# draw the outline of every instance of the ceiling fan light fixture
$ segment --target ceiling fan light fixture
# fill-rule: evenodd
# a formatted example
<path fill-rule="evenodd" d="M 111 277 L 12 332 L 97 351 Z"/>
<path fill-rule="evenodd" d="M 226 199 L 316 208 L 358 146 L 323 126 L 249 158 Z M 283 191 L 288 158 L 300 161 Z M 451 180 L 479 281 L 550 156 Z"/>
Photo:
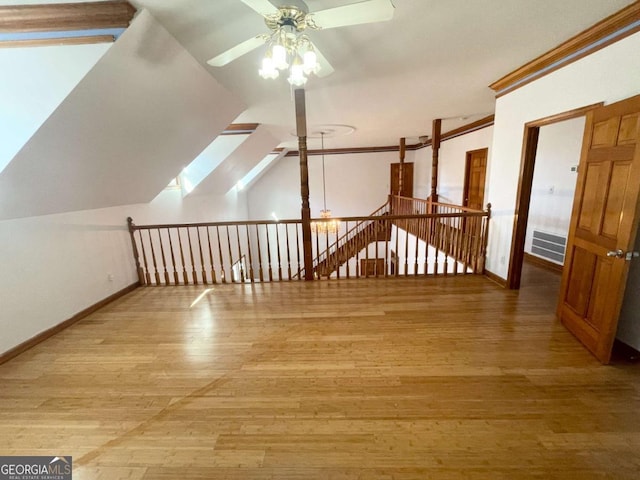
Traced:
<path fill-rule="evenodd" d="M 272 58 L 273 66 L 278 69 L 281 70 L 287 69 L 289 66 L 287 59 L 287 50 L 285 46 L 280 44 L 275 44 L 272 48 Z"/>
<path fill-rule="evenodd" d="M 299 56 L 297 56 L 294 61 L 291 67 L 290 71 L 290 75 L 287 81 L 292 85 L 299 87 L 305 85 L 307 81 L 304 70 L 304 66 Z"/>
<path fill-rule="evenodd" d="M 311 48 L 305 52 L 303 56 L 303 67 L 304 73 L 308 75 L 312 73 L 317 74 L 320 69 L 320 66 L 317 60 L 317 56 L 315 51 Z"/>
<path fill-rule="evenodd" d="M 261 77 L 265 79 L 275 79 L 279 77 L 279 72 L 273 64 L 271 57 L 265 57 L 262 61 L 262 68 L 258 72 Z"/>

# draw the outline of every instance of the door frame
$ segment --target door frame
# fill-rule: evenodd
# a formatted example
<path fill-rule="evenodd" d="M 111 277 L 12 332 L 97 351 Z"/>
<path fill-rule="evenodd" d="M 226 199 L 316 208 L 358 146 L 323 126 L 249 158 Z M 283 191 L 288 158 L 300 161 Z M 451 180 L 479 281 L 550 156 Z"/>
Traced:
<path fill-rule="evenodd" d="M 487 180 L 486 173 L 486 165 L 488 165 L 488 147 L 472 150 L 466 152 L 465 163 L 465 172 L 463 188 L 462 205 L 466 207 L 468 203 L 468 197 L 470 178 L 470 174 L 471 158 L 474 153 L 485 152 L 486 163 L 485 168 L 485 183 L 483 191 L 483 203 L 484 201 L 484 193 L 486 193 L 486 184 Z"/>
<path fill-rule="evenodd" d="M 591 110 L 603 106 L 604 101 L 528 122 L 524 125 L 523 143 L 519 178 L 514 216 L 514 221 L 506 287 L 510 289 L 519 289 L 521 280 L 524 257 L 524 251 L 528 219 L 539 133 L 541 127 L 571 119 L 585 116 Z"/>

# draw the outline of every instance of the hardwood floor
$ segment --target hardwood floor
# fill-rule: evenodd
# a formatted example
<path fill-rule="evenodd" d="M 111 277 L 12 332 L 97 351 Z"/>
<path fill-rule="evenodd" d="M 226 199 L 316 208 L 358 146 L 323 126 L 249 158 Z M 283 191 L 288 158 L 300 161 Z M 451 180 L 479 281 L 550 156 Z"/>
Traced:
<path fill-rule="evenodd" d="M 556 274 L 526 266 L 521 292 L 506 291 L 483 277 L 372 279 L 242 285 L 140 288 L 24 354 L 0 366 L 0 455 L 73 455 L 75 479 L 519 479 L 638 479 L 640 470 L 640 373 L 638 365 L 601 366 L 553 317 L 559 280 Z"/>

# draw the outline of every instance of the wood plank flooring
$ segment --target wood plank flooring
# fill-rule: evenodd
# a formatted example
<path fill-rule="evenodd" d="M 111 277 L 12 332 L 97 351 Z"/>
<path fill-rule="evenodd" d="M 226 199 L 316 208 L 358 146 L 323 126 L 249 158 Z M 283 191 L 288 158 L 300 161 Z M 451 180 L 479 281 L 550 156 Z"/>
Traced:
<path fill-rule="evenodd" d="M 640 479 L 640 366 L 622 363 L 602 367 L 555 319 L 554 312 L 559 280 L 556 274 L 527 267 L 521 292 L 506 291 L 483 277 L 381 279 L 239 285 L 141 288 L 0 367 L 0 455 L 73 455 L 75 479 L 305 479 Z"/>

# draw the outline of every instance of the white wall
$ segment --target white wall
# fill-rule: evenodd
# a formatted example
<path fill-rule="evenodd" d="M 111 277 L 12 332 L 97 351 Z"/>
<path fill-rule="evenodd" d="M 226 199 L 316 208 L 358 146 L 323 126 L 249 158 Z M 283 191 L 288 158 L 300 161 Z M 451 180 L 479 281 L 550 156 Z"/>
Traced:
<path fill-rule="evenodd" d="M 333 217 L 362 216 L 370 214 L 386 202 L 390 188 L 390 164 L 398 162 L 398 152 L 379 152 L 381 153 L 325 155 L 327 209 L 331 209 Z M 248 204 L 250 219 L 258 220 L 271 219 L 272 211 L 281 219 L 300 219 L 301 210 L 299 157 L 295 156 L 283 158 L 261 177 L 255 183 L 248 191 Z M 315 219 L 323 208 L 322 159 L 320 155 L 308 156 L 311 216 Z M 405 161 L 411 161 L 408 154 Z"/>
<path fill-rule="evenodd" d="M 442 142 L 439 154 L 438 175 L 438 191 L 440 202 L 462 205 L 463 199 L 464 177 L 465 172 L 466 154 L 469 151 L 485 148 L 489 148 L 487 163 L 487 171 L 491 161 L 491 146 L 494 128 L 490 126 L 477 131 Z M 485 186 L 485 205 L 487 202 L 487 190 Z"/>
<path fill-rule="evenodd" d="M 432 168 L 432 147 L 428 146 L 421 149 L 410 152 L 407 152 L 406 161 L 414 161 L 414 198 L 419 198 L 424 199 L 428 198 L 431 192 Z"/>
<path fill-rule="evenodd" d="M 527 122 L 601 101 L 611 103 L 640 93 L 640 32 L 624 39 L 497 99 L 492 152 L 489 168 L 489 200 L 494 207 L 490 226 L 487 269 L 506 279 L 512 236 L 516 194 L 519 175 L 524 126 Z"/>
<path fill-rule="evenodd" d="M 0 263 L 3 273 L 0 277 L 0 353 L 71 317 L 78 312 L 137 281 L 130 240 L 126 224 L 126 217 L 131 215 L 137 224 L 205 221 L 218 221 L 247 218 L 245 199 L 232 193 L 224 197 L 205 196 L 182 200 L 180 190 L 165 190 L 151 203 L 0 221 Z M 107 280 L 110 273 L 114 280 Z"/>
<path fill-rule="evenodd" d="M 571 171 L 572 167 L 577 166 L 579 162 L 585 121 L 584 117 L 573 119 L 541 127 L 536 155 L 531 198 L 525 245 L 525 252 L 533 254 L 531 250 L 533 231 L 537 230 L 564 237 L 568 237 L 568 232 L 577 177 L 577 171 Z"/>

